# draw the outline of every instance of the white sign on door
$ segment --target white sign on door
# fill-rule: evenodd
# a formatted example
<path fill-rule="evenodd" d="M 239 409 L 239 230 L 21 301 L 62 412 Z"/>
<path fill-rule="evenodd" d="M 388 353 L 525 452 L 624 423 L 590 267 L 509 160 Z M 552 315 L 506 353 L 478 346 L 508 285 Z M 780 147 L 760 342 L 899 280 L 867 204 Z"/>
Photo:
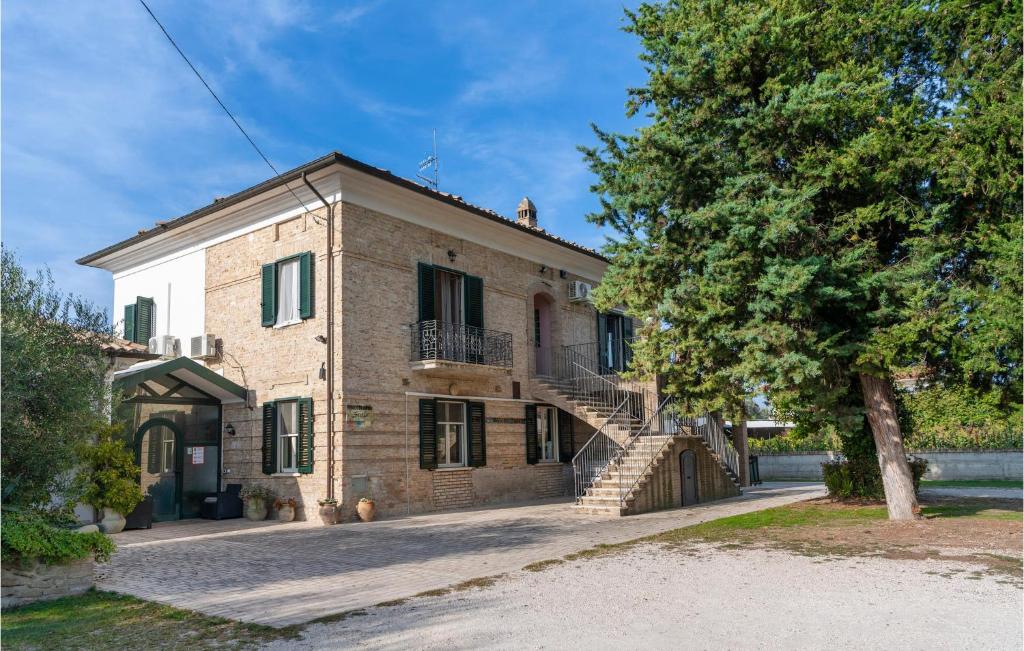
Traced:
<path fill-rule="evenodd" d="M 204 462 L 204 452 L 205 448 L 201 446 L 197 446 L 192 448 L 192 461 L 193 465 L 202 465 Z"/>

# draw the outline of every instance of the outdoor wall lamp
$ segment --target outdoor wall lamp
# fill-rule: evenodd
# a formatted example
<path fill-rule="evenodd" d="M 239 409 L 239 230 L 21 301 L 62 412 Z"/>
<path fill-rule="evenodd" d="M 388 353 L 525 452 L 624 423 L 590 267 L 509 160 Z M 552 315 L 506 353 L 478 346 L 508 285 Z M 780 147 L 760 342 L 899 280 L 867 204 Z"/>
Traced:
<path fill-rule="evenodd" d="M 450 262 L 454 262 L 457 256 L 457 252 L 453 249 L 449 249 L 447 252 L 447 256 L 448 256 Z"/>
<path fill-rule="evenodd" d="M 232 423 L 228 423 L 225 428 L 225 432 L 230 436 L 234 437 L 236 435 L 236 431 L 235 428 Z"/>
<path fill-rule="evenodd" d="M 326 344 L 327 340 L 325 336 L 321 334 L 322 335 L 316 335 L 315 340 L 323 344 Z"/>
<path fill-rule="evenodd" d="M 544 274 L 548 269 L 549 268 L 545 265 L 541 265 L 540 270 L 539 268 L 539 273 Z"/>

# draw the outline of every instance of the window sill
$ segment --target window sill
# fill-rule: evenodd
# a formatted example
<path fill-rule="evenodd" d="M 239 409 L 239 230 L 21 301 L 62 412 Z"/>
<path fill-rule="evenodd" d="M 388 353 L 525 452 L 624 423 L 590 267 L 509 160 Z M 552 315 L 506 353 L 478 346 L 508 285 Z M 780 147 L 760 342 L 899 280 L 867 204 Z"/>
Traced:
<path fill-rule="evenodd" d="M 296 472 L 277 472 L 270 475 L 273 477 L 300 477 L 302 473 Z"/>
<path fill-rule="evenodd" d="M 283 328 L 298 324 L 302 322 L 302 318 L 297 320 L 294 320 L 281 323 L 277 323 L 272 327 L 275 329 Z"/>
<path fill-rule="evenodd" d="M 458 471 L 469 470 L 473 467 L 462 465 L 464 466 L 441 466 L 434 469 L 435 472 L 443 472 Z"/>

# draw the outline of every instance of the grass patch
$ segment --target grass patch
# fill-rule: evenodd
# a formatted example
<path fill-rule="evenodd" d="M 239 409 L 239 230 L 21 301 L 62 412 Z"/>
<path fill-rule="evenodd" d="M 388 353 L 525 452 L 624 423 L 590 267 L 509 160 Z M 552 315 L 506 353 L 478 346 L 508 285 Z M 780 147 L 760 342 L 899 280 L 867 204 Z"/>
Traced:
<path fill-rule="evenodd" d="M 250 648 L 277 639 L 295 639 L 299 633 L 295 628 L 282 629 L 239 622 L 163 605 L 109 592 L 92 591 L 83 595 L 32 604 L 4 612 L 1 627 L 4 648 L 21 650 L 66 648 L 107 650 L 121 648 L 162 649 Z"/>
<path fill-rule="evenodd" d="M 921 480 L 921 488 L 999 488 L 1022 489 L 1024 485 L 1022 482 L 1010 480 Z"/>
<path fill-rule="evenodd" d="M 478 588 L 485 588 L 493 586 L 499 580 L 506 575 L 503 574 L 475 578 L 443 588 L 429 590 L 415 594 L 412 598 L 433 597 L 443 596 L 454 592 L 458 592 Z"/>
<path fill-rule="evenodd" d="M 565 561 L 561 559 L 549 559 L 528 564 L 521 569 L 532 572 L 539 572 L 554 566 L 556 566 L 564 563 Z"/>

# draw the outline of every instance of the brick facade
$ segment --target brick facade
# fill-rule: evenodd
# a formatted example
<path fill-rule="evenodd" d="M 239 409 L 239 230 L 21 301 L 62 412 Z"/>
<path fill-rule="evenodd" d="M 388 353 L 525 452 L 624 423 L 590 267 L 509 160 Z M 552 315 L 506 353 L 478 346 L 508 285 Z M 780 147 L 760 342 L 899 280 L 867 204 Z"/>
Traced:
<path fill-rule="evenodd" d="M 535 296 L 540 293 L 551 308 L 551 347 L 596 340 L 596 315 L 591 305 L 568 302 L 568 283 L 577 276 L 560 277 L 557 259 L 542 271 L 542 265 L 350 203 L 336 204 L 335 490 L 346 518 L 353 517 L 359 497 L 372 495 L 382 516 L 571 495 L 571 467 L 566 464 L 526 464 L 525 417 L 535 360 L 533 316 Z M 280 496 L 297 498 L 301 505 L 298 518 L 315 517 L 316 500 L 327 491 L 327 394 L 319 372 L 327 348 L 314 338 L 326 332 L 325 229 L 307 214 L 209 247 L 206 254 L 206 327 L 223 339 L 223 356 L 209 364 L 230 379 L 255 391 L 257 404 L 289 397 L 311 397 L 315 408 L 314 470 L 310 475 L 264 476 L 261 467 L 261 411 L 257 408 L 224 406 L 223 421 L 234 426 L 235 437 L 224 436 L 224 483 L 266 483 Z M 410 365 L 410 325 L 417 320 L 417 262 L 439 265 L 483 278 L 484 327 L 513 334 L 513 369 L 413 370 Z M 486 467 L 431 471 L 419 468 L 418 401 L 427 396 L 486 399 Z M 282 328 L 263 327 L 259 321 L 260 265 L 305 251 L 315 253 L 315 310 L 313 318 Z M 575 420 L 576 450 L 589 438 L 592 428 Z M 513 400 L 513 381 L 521 384 L 520 400 Z"/>

